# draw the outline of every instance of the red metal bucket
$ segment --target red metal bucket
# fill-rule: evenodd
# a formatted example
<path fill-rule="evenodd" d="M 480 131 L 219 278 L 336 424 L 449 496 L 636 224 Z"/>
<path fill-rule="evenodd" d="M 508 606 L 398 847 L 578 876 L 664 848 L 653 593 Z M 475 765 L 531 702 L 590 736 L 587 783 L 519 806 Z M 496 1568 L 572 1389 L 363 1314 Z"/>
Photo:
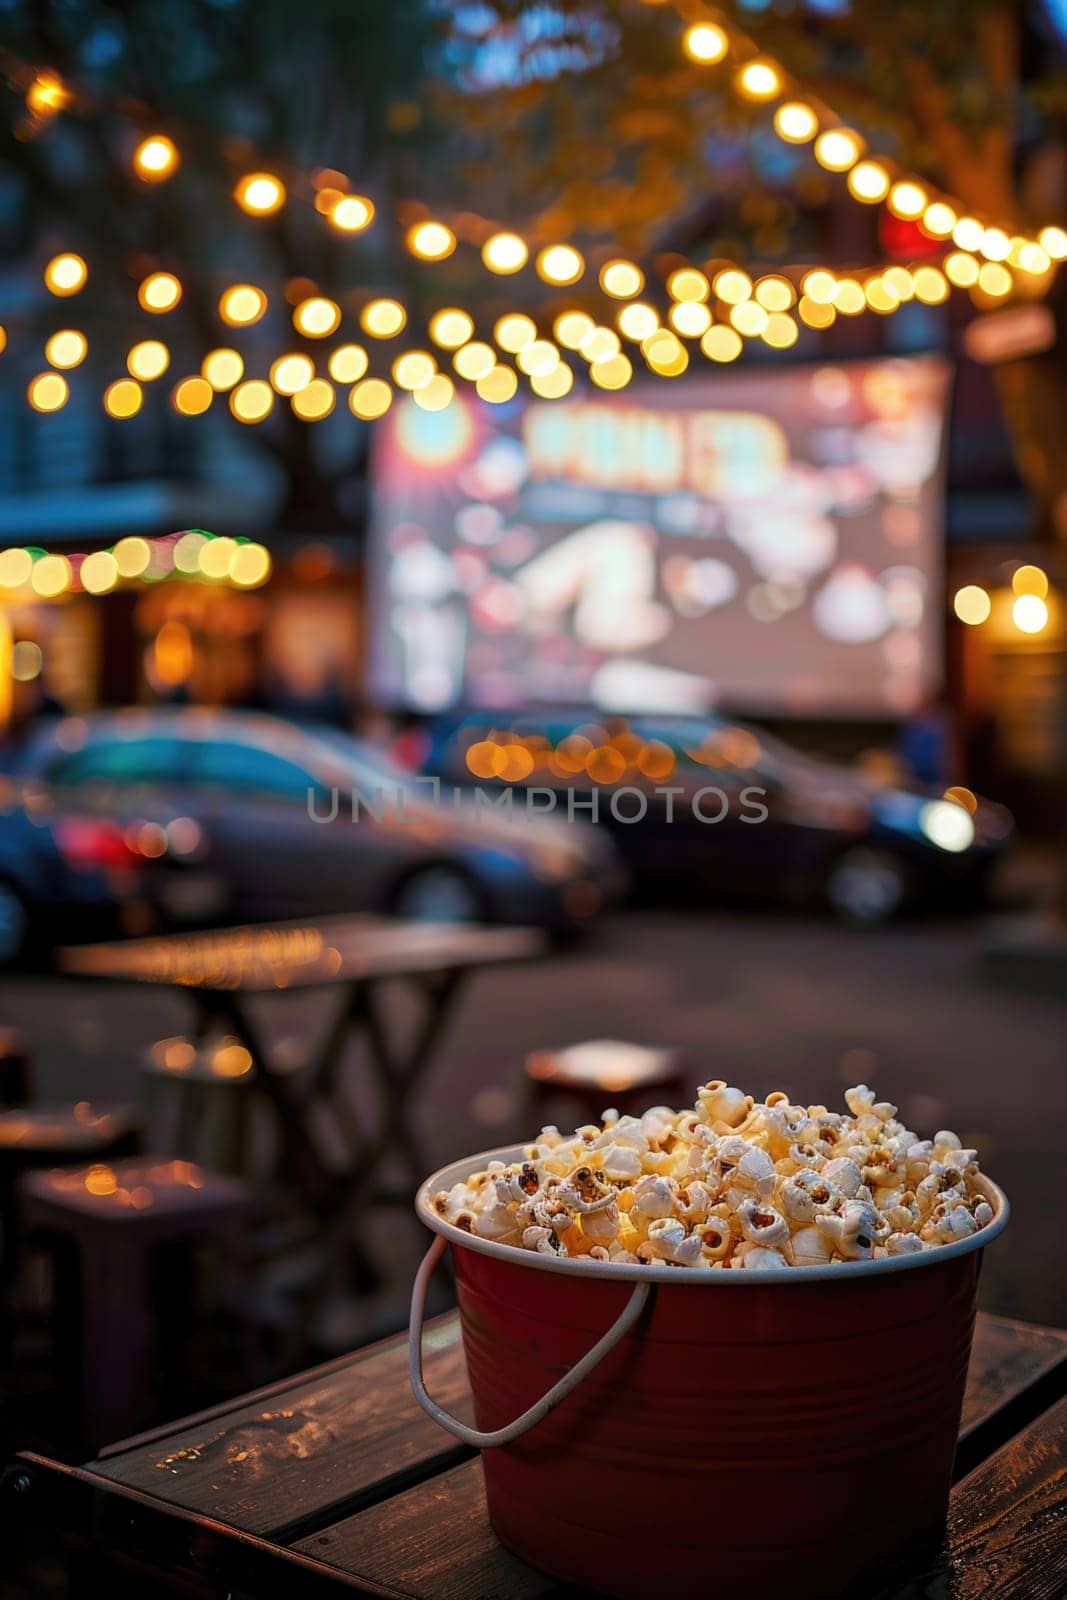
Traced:
<path fill-rule="evenodd" d="M 738 1585 L 745 1595 L 841 1595 L 857 1576 L 943 1524 L 972 1336 L 981 1248 L 1003 1229 L 1010 1209 L 1002 1191 L 985 1177 L 976 1180 L 996 1212 L 992 1223 L 961 1242 L 912 1255 L 786 1271 L 704 1272 L 549 1257 L 496 1244 L 455 1228 L 433 1212 L 430 1197 L 496 1160 L 522 1159 L 520 1147 L 492 1151 L 449 1166 L 426 1181 L 416 1199 L 418 1215 L 438 1236 L 420 1269 L 413 1294 L 410 1354 L 411 1384 L 421 1405 L 456 1436 L 482 1448 L 489 1517 L 501 1541 L 526 1561 L 566 1581 L 627 1600 L 680 1584 Z M 436 1406 L 425 1391 L 421 1370 L 421 1324 L 427 1281 L 446 1244 L 451 1244 L 477 1429 L 469 1429 Z"/>

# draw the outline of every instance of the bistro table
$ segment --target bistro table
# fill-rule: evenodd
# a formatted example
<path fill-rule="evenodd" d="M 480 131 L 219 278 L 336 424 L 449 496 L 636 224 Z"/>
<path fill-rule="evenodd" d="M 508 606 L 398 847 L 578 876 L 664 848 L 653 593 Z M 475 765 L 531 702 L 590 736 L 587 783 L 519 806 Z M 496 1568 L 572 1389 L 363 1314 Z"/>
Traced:
<path fill-rule="evenodd" d="M 172 1592 L 262 1600 L 342 1594 L 427 1600 L 561 1600 L 572 1592 L 511 1555 L 495 1538 L 487 1518 L 480 1463 L 473 1451 L 453 1443 L 416 1405 L 407 1386 L 406 1336 L 398 1336 L 195 1417 L 111 1447 L 85 1468 L 67 1467 L 27 1452 L 14 1459 L 6 1474 L 1 1527 L 34 1517 L 62 1538 L 92 1594 L 106 1580 L 111 1597 Z M 896 1574 L 875 1573 L 864 1599 L 1059 1600 L 1067 1591 L 1067 1544 L 1062 1538 L 1067 1332 L 982 1314 L 977 1322 L 945 1539 L 939 1550 L 915 1557 Z M 471 1418 L 458 1315 L 452 1312 L 427 1325 L 424 1345 L 440 1403 Z"/>
<path fill-rule="evenodd" d="M 354 915 L 65 948 L 58 953 L 59 970 L 72 977 L 114 984 L 135 983 L 186 992 L 194 1009 L 194 1034 L 201 1040 L 213 1030 L 225 1031 L 247 1049 L 256 1067 L 255 1085 L 273 1113 L 278 1135 L 278 1174 L 319 1221 L 324 1250 L 322 1281 L 352 1262 L 368 1277 L 374 1276 L 353 1245 L 353 1221 L 366 1203 L 399 1197 L 376 1186 L 382 1164 L 398 1156 L 414 1189 L 430 1170 L 410 1123 L 409 1108 L 465 980 L 478 968 L 534 957 L 544 949 L 543 934 L 531 928 L 453 925 Z M 249 1005 L 265 995 L 335 989 L 342 992 L 336 1014 L 316 1055 L 296 1073 L 275 1060 Z M 362 1036 L 383 1112 L 378 1128 L 360 1128 L 340 1087 L 340 1070 L 346 1046 L 357 1034 Z M 418 1018 L 410 1039 L 400 1044 L 388 1027 L 383 985 L 401 979 L 413 994 Z"/>

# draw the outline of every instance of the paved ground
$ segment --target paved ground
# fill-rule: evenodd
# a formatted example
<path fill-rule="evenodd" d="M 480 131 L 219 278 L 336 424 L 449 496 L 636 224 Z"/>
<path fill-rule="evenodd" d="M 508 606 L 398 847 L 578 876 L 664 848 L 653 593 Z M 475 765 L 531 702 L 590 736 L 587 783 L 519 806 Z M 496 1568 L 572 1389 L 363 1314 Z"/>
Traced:
<path fill-rule="evenodd" d="M 480 974 L 467 990 L 428 1079 L 417 1126 L 432 1165 L 529 1135 L 532 1121 L 522 1093 L 521 1062 L 528 1050 L 600 1035 L 679 1045 L 686 1051 L 693 1083 L 718 1075 L 760 1094 L 779 1087 L 804 1100 L 836 1104 L 846 1083 L 868 1081 L 921 1133 L 952 1126 L 1008 1191 L 1015 1207 L 1013 1226 L 987 1257 L 981 1286 L 986 1307 L 1038 1320 L 1064 1321 L 1062 1158 L 1067 1092 L 1063 1073 L 1066 1007 L 1051 999 L 1028 998 L 987 985 L 976 974 L 980 923 L 919 925 L 872 932 L 848 931 L 827 922 L 763 915 L 627 912 L 613 918 L 589 941 L 530 966 Z M 25 1028 L 37 1051 L 40 1098 L 131 1096 L 139 1053 L 153 1040 L 181 1030 L 187 1017 L 181 998 L 25 976 L 0 984 L 0 1018 Z M 388 1267 L 386 1289 L 369 1305 L 338 1310 L 333 1338 L 342 1344 L 404 1320 L 404 1298 L 420 1245 L 418 1226 L 394 1211 L 373 1223 L 376 1258 Z M 293 995 L 264 1000 L 264 1018 L 275 1040 L 298 1040 L 328 1025 L 327 1001 Z M 358 1068 L 352 1074 L 358 1104 L 363 1095 Z"/>

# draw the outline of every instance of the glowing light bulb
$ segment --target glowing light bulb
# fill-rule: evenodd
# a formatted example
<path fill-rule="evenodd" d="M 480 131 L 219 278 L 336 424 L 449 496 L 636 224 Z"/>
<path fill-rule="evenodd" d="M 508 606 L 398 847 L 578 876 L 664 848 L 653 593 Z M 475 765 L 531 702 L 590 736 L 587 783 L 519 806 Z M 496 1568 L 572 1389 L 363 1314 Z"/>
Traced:
<path fill-rule="evenodd" d="M 553 369 L 561 360 L 559 350 L 550 340 L 536 339 L 519 350 L 516 359 L 516 363 L 520 370 L 529 376 L 543 376 Z"/>
<path fill-rule="evenodd" d="M 960 287 L 969 287 L 978 282 L 979 272 L 979 264 L 972 256 L 961 251 L 950 254 L 944 262 L 944 272 L 952 283 Z"/>
<path fill-rule="evenodd" d="M 119 576 L 114 556 L 109 551 L 97 551 L 86 556 L 79 569 L 79 580 L 83 588 L 87 593 L 99 595 L 109 592 L 115 587 Z"/>
<path fill-rule="evenodd" d="M 989 617 L 992 608 L 990 596 L 983 587 L 975 585 L 966 585 L 957 590 L 953 602 L 954 613 L 960 621 L 971 626 L 979 625 Z"/>
<path fill-rule="evenodd" d="M 976 251 L 981 247 L 985 232 L 982 224 L 972 217 L 966 216 L 959 219 L 955 224 L 952 230 L 953 241 L 962 251 Z"/>
<path fill-rule="evenodd" d="M 806 274 L 802 280 L 802 288 L 805 295 L 809 300 L 817 304 L 832 304 L 836 292 L 837 280 L 833 274 L 823 269 L 815 269 Z"/>
<path fill-rule="evenodd" d="M 339 230 L 345 232 L 359 232 L 369 226 L 375 214 L 373 203 L 367 197 L 352 195 L 343 195 L 332 206 L 328 214 L 330 223 Z"/>
<path fill-rule="evenodd" d="M 295 415 L 306 421 L 318 421 L 330 414 L 334 408 L 336 395 L 332 384 L 321 378 L 315 378 L 291 396 L 290 404 Z"/>
<path fill-rule="evenodd" d="M 582 341 L 595 325 L 592 318 L 582 312 L 565 312 L 556 318 L 553 330 L 556 338 L 565 348 L 578 350 Z M 630 308 L 626 308 L 620 315 L 625 315 Z"/>
<path fill-rule="evenodd" d="M 142 309 L 159 315 L 170 311 L 178 305 L 182 297 L 182 285 L 175 275 L 167 272 L 156 272 L 145 278 L 140 285 L 138 291 L 138 300 Z"/>
<path fill-rule="evenodd" d="M 44 271 L 44 282 L 51 293 L 59 297 L 65 297 L 79 292 L 86 282 L 88 274 L 87 266 L 82 256 L 68 252 L 56 256 L 49 261 Z"/>
<path fill-rule="evenodd" d="M 141 410 L 143 402 L 143 391 L 137 381 L 128 378 L 117 380 L 108 386 L 104 394 L 103 401 L 104 407 L 108 414 L 116 419 L 127 419 L 135 415 Z"/>
<path fill-rule="evenodd" d="M 564 285 L 577 281 L 583 274 L 585 265 L 584 260 L 580 253 L 571 246 L 560 244 L 547 247 L 540 251 L 536 259 L 536 271 L 547 282 Z"/>
<path fill-rule="evenodd" d="M 590 363 L 606 360 L 617 354 L 621 348 L 618 335 L 611 329 L 596 325 L 584 337 L 579 348 L 580 354 Z"/>
<path fill-rule="evenodd" d="M 66 403 L 69 397 L 69 386 L 66 379 L 56 372 L 46 372 L 38 375 L 30 383 L 27 390 L 27 397 L 32 408 L 41 413 L 49 413 L 61 409 Z"/>
<path fill-rule="evenodd" d="M 957 223 L 957 216 L 953 208 L 943 201 L 935 201 L 927 206 L 922 216 L 921 225 L 928 234 L 936 238 L 949 237 Z"/>
<path fill-rule="evenodd" d="M 888 287 L 883 276 L 874 275 L 863 284 L 864 295 L 869 308 L 880 314 L 887 314 L 897 309 L 899 305 L 899 297 Z"/>
<path fill-rule="evenodd" d="M 31 587 L 41 598 L 54 598 L 70 589 L 72 579 L 72 570 L 69 560 L 64 556 L 57 554 L 47 554 L 34 563 L 31 575 Z"/>
<path fill-rule="evenodd" d="M 801 102 L 787 102 L 777 108 L 774 117 L 774 127 L 779 136 L 787 142 L 796 144 L 805 143 L 813 138 L 818 128 L 818 119 L 812 108 Z"/>
<path fill-rule="evenodd" d="M 768 315 L 766 325 L 761 336 L 764 342 L 769 346 L 776 349 L 789 349 L 797 342 L 799 331 L 792 317 L 783 312 L 773 312 Z"/>
<path fill-rule="evenodd" d="M 239 587 L 246 588 L 257 587 L 266 582 L 271 573 L 272 563 L 269 552 L 263 545 L 256 542 L 238 544 L 229 556 L 227 574 L 231 581 Z"/>
<path fill-rule="evenodd" d="M 698 302 L 681 302 L 673 305 L 668 315 L 670 324 L 678 334 L 688 338 L 699 338 L 710 327 L 712 319 L 710 312 L 705 304 Z"/>
<path fill-rule="evenodd" d="M 741 353 L 743 346 L 742 338 L 734 328 L 723 325 L 716 325 L 709 329 L 701 340 L 701 350 L 708 359 L 718 363 L 727 363 L 736 359 Z"/>
<path fill-rule="evenodd" d="M 683 38 L 683 48 L 692 60 L 701 64 L 715 64 L 726 56 L 729 46 L 728 37 L 722 28 L 710 23 L 697 23 L 687 28 Z"/>
<path fill-rule="evenodd" d="M 642 291 L 645 281 L 644 273 L 634 263 L 624 260 L 616 260 L 606 263 L 601 269 L 599 275 L 600 285 L 604 292 L 615 298 L 628 298 Z"/>
<path fill-rule="evenodd" d="M 354 344 L 348 344 L 337 347 L 330 355 L 328 361 L 328 371 L 335 382 L 351 384 L 363 377 L 367 370 L 369 363 L 367 353 L 361 346 Z"/>
<path fill-rule="evenodd" d="M 485 266 L 491 271 L 499 275 L 509 275 L 518 271 L 527 263 L 529 253 L 525 242 L 516 234 L 508 232 L 500 232 L 490 237 L 482 247 L 482 259 Z"/>
<path fill-rule="evenodd" d="M 500 318 L 494 326 L 494 338 L 502 350 L 515 353 L 536 338 L 536 326 L 530 318 L 522 314 L 512 313 Z"/>
<path fill-rule="evenodd" d="M 920 266 L 915 269 L 912 275 L 915 298 L 926 305 L 935 305 L 943 303 L 948 297 L 949 287 L 941 271 L 931 266 Z"/>
<path fill-rule="evenodd" d="M 902 180 L 893 184 L 887 198 L 888 209 L 896 216 L 905 220 L 913 220 L 924 214 L 927 204 L 927 193 L 918 183 L 911 180 Z"/>
<path fill-rule="evenodd" d="M 247 284 L 238 284 L 226 289 L 220 298 L 219 305 L 219 314 L 222 321 L 232 326 L 249 326 L 260 320 L 266 311 L 268 302 L 265 293 L 257 287 Z"/>
<path fill-rule="evenodd" d="M 222 392 L 231 389 L 244 376 L 244 362 L 239 352 L 230 348 L 220 348 L 207 353 L 201 364 L 201 374 L 213 390 Z"/>
<path fill-rule="evenodd" d="M 892 265 L 886 269 L 882 276 L 883 282 L 888 290 L 895 296 L 898 302 L 909 301 L 915 297 L 914 283 L 911 272 L 905 267 L 898 265 Z"/>
<path fill-rule="evenodd" d="M 983 292 L 991 297 L 1000 298 L 1009 294 L 1014 286 L 1010 271 L 998 262 L 985 262 L 979 270 L 977 287 Z"/>
<path fill-rule="evenodd" d="M 368 378 L 354 387 L 349 393 L 349 406 L 354 415 L 362 420 L 374 420 L 385 414 L 392 404 L 393 393 L 389 383 L 377 378 Z"/>
<path fill-rule="evenodd" d="M 664 328 L 658 330 L 642 343 L 641 350 L 648 366 L 659 375 L 671 377 L 680 375 L 688 367 L 689 357 L 686 349 L 670 329 Z"/>
<path fill-rule="evenodd" d="M 422 409 L 431 412 L 443 411 L 454 398 L 455 390 L 453 382 L 446 374 L 436 373 L 429 382 L 415 390 L 412 397 L 416 405 Z"/>
<path fill-rule="evenodd" d="M 164 135 L 153 135 L 143 140 L 134 152 L 133 163 L 135 172 L 146 182 L 162 182 L 177 172 L 180 160 L 176 146 L 170 138 Z"/>
<path fill-rule="evenodd" d="M 995 262 L 1000 262 L 1007 259 L 1011 251 L 1011 241 L 1008 235 L 1000 228 L 991 227 L 984 230 L 979 248 L 982 254 L 989 260 Z"/>
<path fill-rule="evenodd" d="M 319 296 L 312 296 L 302 301 L 295 307 L 292 317 L 293 324 L 297 331 L 309 338 L 320 338 L 327 337 L 335 331 L 341 320 L 341 309 L 333 300 Z"/>
<path fill-rule="evenodd" d="M 659 325 L 659 319 L 655 309 L 646 303 L 634 302 L 620 309 L 617 318 L 617 324 L 623 335 L 629 339 L 639 342 L 651 335 Z M 561 337 L 559 333 L 557 324 L 557 336 Z"/>
<path fill-rule="evenodd" d="M 28 550 L 18 547 L 11 547 L 0 553 L 0 588 L 15 590 L 24 587 L 29 581 L 32 573 L 33 559 Z"/>
<path fill-rule="evenodd" d="M 764 60 L 754 60 L 745 65 L 738 75 L 737 84 L 740 92 L 749 98 L 759 101 L 771 98 L 781 90 L 781 78 L 779 72 L 771 62 Z"/>
<path fill-rule="evenodd" d="M 622 389 L 630 382 L 633 375 L 633 368 L 629 358 L 620 352 L 606 359 L 595 363 L 590 367 L 590 376 L 594 384 L 604 390 L 613 391 Z"/>
<path fill-rule="evenodd" d="M 430 382 L 437 370 L 435 360 L 427 351 L 409 351 L 398 357 L 394 362 L 392 368 L 392 377 L 398 387 L 411 391 L 415 390 Z"/>
<path fill-rule="evenodd" d="M 1038 275 L 1048 271 L 1051 266 L 1051 259 L 1048 253 L 1040 244 L 1033 241 L 1023 242 L 1018 254 L 1018 265 L 1020 269 L 1028 273 Z"/>
<path fill-rule="evenodd" d="M 203 377 L 193 377 L 182 379 L 172 391 L 171 399 L 176 411 L 183 415 L 194 416 L 204 414 L 211 406 L 215 390 L 211 383 Z"/>
<path fill-rule="evenodd" d="M 801 296 L 798 305 L 798 314 L 806 326 L 816 329 L 823 329 L 832 325 L 836 319 L 836 312 L 832 304 L 813 300 L 806 294 Z"/>
<path fill-rule="evenodd" d="M 259 216 L 266 216 L 274 213 L 285 203 L 286 193 L 284 184 L 273 174 L 258 172 L 242 177 L 235 188 L 234 195 L 238 205 L 247 213 Z"/>
<path fill-rule="evenodd" d="M 475 341 L 460 348 L 453 357 L 453 366 L 459 375 L 470 381 L 476 381 L 491 371 L 496 364 L 496 352 L 486 343 Z"/>
<path fill-rule="evenodd" d="M 455 349 L 466 343 L 472 336 L 474 329 L 473 319 L 464 311 L 450 308 L 439 311 L 432 318 L 429 327 L 431 338 L 441 347 L 447 349 Z"/>
<path fill-rule="evenodd" d="M 151 381 L 163 375 L 170 366 L 170 353 L 168 347 L 159 340 L 147 340 L 140 342 L 131 348 L 127 357 L 127 369 L 132 377 L 145 381 Z"/>
<path fill-rule="evenodd" d="M 548 373 L 531 375 L 530 387 L 540 398 L 551 399 L 561 398 L 573 388 L 573 374 L 570 367 L 562 361 Z"/>
<path fill-rule="evenodd" d="M 695 302 L 705 301 L 708 297 L 711 287 L 705 273 L 693 268 L 681 268 L 672 273 L 667 281 L 668 291 L 676 301 Z"/>
<path fill-rule="evenodd" d="M 85 358 L 88 348 L 87 340 L 84 334 L 77 330 L 66 329 L 57 332 L 50 336 L 45 346 L 46 359 L 52 367 L 66 370 L 78 366 Z"/>
<path fill-rule="evenodd" d="M 768 312 L 785 312 L 794 304 L 796 296 L 793 286 L 787 279 L 776 276 L 767 276 L 757 281 L 754 292 L 755 298 Z"/>
<path fill-rule="evenodd" d="M 1052 260 L 1060 260 L 1067 259 L 1067 231 L 1057 226 L 1046 226 L 1041 231 L 1038 237 L 1039 244 L 1047 253 Z"/>
<path fill-rule="evenodd" d="M 734 268 L 728 268 L 718 273 L 714 280 L 714 291 L 719 300 L 731 305 L 736 305 L 749 298 L 753 289 L 752 281 L 746 273 Z"/>
<path fill-rule="evenodd" d="M 889 191 L 890 183 L 888 172 L 880 163 L 870 160 L 858 162 L 849 173 L 847 181 L 849 190 L 854 197 L 866 203 L 875 203 L 883 199 Z"/>
<path fill-rule="evenodd" d="M 112 554 L 118 576 L 130 579 L 142 576 L 147 570 L 151 562 L 152 551 L 148 542 L 139 536 L 129 536 L 117 541 Z"/>
<path fill-rule="evenodd" d="M 384 298 L 369 302 L 360 313 L 360 324 L 367 333 L 378 338 L 391 338 L 400 333 L 406 324 L 407 316 L 403 307 L 395 300 Z"/>
<path fill-rule="evenodd" d="M 297 352 L 281 356 L 274 361 L 269 370 L 270 384 L 277 393 L 290 397 L 295 395 L 309 385 L 314 376 L 314 364 L 306 354 Z"/>
<path fill-rule="evenodd" d="M 444 224 L 432 220 L 414 225 L 407 233 L 407 245 L 411 252 L 421 259 L 432 260 L 443 260 L 456 249 L 456 239 L 454 233 Z"/>
<path fill-rule="evenodd" d="M 864 147 L 863 142 L 851 129 L 835 128 L 822 132 L 815 141 L 814 152 L 816 159 L 825 169 L 836 172 L 846 171 L 858 160 Z"/>
<path fill-rule="evenodd" d="M 845 315 L 857 315 L 865 309 L 866 299 L 862 288 L 856 280 L 844 277 L 836 282 L 833 304 L 838 313 Z"/>
<path fill-rule="evenodd" d="M 231 392 L 229 402 L 231 412 L 238 421 L 248 424 L 258 423 L 266 418 L 271 412 L 274 402 L 274 394 L 269 384 L 262 380 L 250 380 L 240 384 Z"/>
<path fill-rule="evenodd" d="M 517 376 L 512 369 L 503 365 L 495 365 L 486 373 L 477 379 L 476 384 L 477 392 L 482 399 L 492 403 L 504 403 L 512 398 L 516 392 L 518 384 Z"/>
<path fill-rule="evenodd" d="M 763 334 L 768 324 L 768 313 L 754 300 L 747 300 L 732 306 L 729 315 L 732 326 L 739 332 L 748 337 L 756 337 Z"/>
<path fill-rule="evenodd" d="M 1045 599 L 1033 594 L 1025 594 L 1017 597 L 1012 604 L 1012 620 L 1019 631 L 1028 635 L 1036 635 L 1044 629 L 1049 619 L 1049 611 Z"/>

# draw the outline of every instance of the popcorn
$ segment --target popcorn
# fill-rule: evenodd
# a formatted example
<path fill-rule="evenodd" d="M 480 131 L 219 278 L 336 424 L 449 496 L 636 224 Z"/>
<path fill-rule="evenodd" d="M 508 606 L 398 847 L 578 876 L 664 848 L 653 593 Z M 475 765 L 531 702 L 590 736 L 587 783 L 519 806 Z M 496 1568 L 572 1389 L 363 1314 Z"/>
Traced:
<path fill-rule="evenodd" d="M 443 1219 L 484 1239 L 550 1256 L 629 1264 L 665 1264 L 688 1270 L 793 1270 L 918 1253 L 971 1237 L 993 1221 L 994 1210 L 975 1186 L 978 1154 L 949 1129 L 923 1140 L 897 1120 L 898 1108 L 861 1084 L 845 1092 L 846 1113 L 795 1104 L 780 1090 L 760 1102 L 718 1078 L 700 1087 L 692 1110 L 655 1106 L 639 1118 L 607 1110 L 599 1124 L 588 1124 L 568 1134 L 546 1126 L 515 1163 L 496 1162 L 430 1199 Z"/>

